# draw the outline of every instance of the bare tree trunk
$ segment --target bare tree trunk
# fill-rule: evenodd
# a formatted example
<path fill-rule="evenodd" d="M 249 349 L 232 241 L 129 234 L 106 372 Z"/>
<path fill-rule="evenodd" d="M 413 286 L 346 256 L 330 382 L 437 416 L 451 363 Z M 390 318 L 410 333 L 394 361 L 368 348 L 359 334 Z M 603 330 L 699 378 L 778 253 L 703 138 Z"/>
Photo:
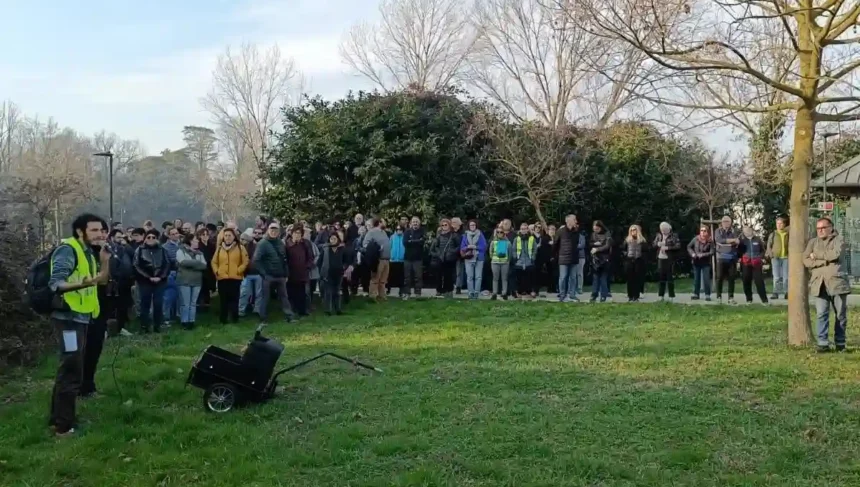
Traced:
<path fill-rule="evenodd" d="M 40 240 L 39 253 L 41 253 L 45 247 L 45 220 L 46 216 L 40 212 L 39 217 L 39 226 Z"/>
<path fill-rule="evenodd" d="M 56 199 L 55 202 L 54 220 L 55 228 L 55 241 L 59 241 L 61 237 L 60 236 L 60 204 L 59 199 Z"/>
<path fill-rule="evenodd" d="M 530 201 L 534 209 L 543 229 L 547 229 L 547 225 L 544 214 L 542 213 L 540 201 L 537 198 L 530 195 Z"/>
<path fill-rule="evenodd" d="M 712 286 L 711 288 L 712 292 L 717 291 L 717 279 L 716 281 L 717 264 L 716 245 L 714 231 L 714 227 L 713 223 L 714 219 L 713 209 L 714 211 L 713 205 L 709 204 L 709 211 L 708 209 L 709 219 L 710 237 L 714 243 L 714 252 L 712 256 L 711 269 L 712 277 L 711 275 L 712 282 Z"/>
<path fill-rule="evenodd" d="M 789 234 L 788 325 L 788 343 L 792 346 L 804 346 L 810 343 L 810 331 L 809 300 L 805 267 L 803 263 L 803 254 L 807 241 L 807 224 L 809 213 L 809 192 L 815 125 L 812 110 L 808 107 L 803 107 L 796 112 L 792 172 L 792 181 L 790 197 L 790 214 L 791 230 Z"/>

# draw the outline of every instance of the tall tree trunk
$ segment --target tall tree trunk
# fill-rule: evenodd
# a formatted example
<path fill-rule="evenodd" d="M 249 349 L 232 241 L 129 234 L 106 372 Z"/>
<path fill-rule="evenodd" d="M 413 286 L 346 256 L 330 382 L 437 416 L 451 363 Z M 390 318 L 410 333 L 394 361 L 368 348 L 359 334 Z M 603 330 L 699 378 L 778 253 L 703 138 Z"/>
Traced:
<path fill-rule="evenodd" d="M 806 270 L 803 264 L 803 255 L 807 241 L 813 146 L 815 136 L 818 80 L 821 74 L 821 50 L 813 36 L 811 11 L 802 13 L 805 22 L 798 20 L 798 55 L 800 75 L 799 86 L 802 96 L 799 100 L 803 103 L 797 110 L 795 119 L 791 190 L 789 200 L 791 230 L 789 236 L 789 263 L 788 342 L 790 346 L 807 346 L 811 341 L 808 291 Z M 811 1 L 801 2 L 805 7 L 811 8 Z"/>
<path fill-rule="evenodd" d="M 807 241 L 807 225 L 809 214 L 809 197 L 812 155 L 815 132 L 815 122 L 812 109 L 805 105 L 797 111 L 795 124 L 791 190 L 790 197 L 790 216 L 791 230 L 789 234 L 788 323 L 788 343 L 792 346 L 801 346 L 808 345 L 811 339 L 810 328 L 809 301 L 806 272 L 803 262 L 803 254 Z"/>

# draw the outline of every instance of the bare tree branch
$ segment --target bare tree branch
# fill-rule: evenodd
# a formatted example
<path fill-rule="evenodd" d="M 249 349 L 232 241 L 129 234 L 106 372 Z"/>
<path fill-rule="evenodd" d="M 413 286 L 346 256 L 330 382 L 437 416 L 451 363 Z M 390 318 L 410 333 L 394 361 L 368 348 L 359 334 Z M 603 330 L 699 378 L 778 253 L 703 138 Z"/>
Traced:
<path fill-rule="evenodd" d="M 127 140 L 123 139 L 114 133 L 108 133 L 103 130 L 92 137 L 92 147 L 94 152 L 112 152 L 114 155 L 114 171 L 118 173 L 126 172 L 132 164 L 144 156 L 144 150 L 140 142 L 136 140 Z M 104 172 L 108 172 L 106 166 Z"/>
<path fill-rule="evenodd" d="M 342 58 L 351 68 L 371 81 L 384 91 L 411 88 L 434 91 L 447 87 L 455 80 L 475 41 L 475 36 L 467 21 L 465 10 L 470 3 L 456 0 L 383 0 L 379 7 L 380 21 L 377 25 L 357 24 L 346 34 L 340 49 Z"/>
<path fill-rule="evenodd" d="M 3 101 L 0 105 L 0 174 L 9 169 L 12 163 L 13 149 L 15 138 L 20 127 L 20 111 L 16 105 L 10 101 Z"/>
<path fill-rule="evenodd" d="M 817 123 L 860 120 L 855 95 L 859 38 L 844 37 L 845 32 L 857 25 L 860 14 L 860 2 L 839 0 L 559 0 L 571 17 L 586 15 L 592 18 L 599 35 L 623 41 L 641 51 L 656 63 L 677 73 L 670 86 L 677 89 L 666 96 L 669 103 L 717 113 L 777 113 L 788 104 L 793 112 L 794 136 L 791 178 L 790 217 L 793 222 L 803 222 L 808 218 L 810 170 Z M 806 240 L 806 226 L 801 223 L 790 233 L 789 254 L 790 267 L 789 344 L 800 345 L 810 342 L 809 321 L 802 254 Z M 833 114 L 823 114 L 818 111 L 823 103 L 837 108 Z M 822 99 L 821 93 L 832 88 L 835 92 Z M 642 84 L 652 91 L 666 87 Z M 712 89 L 722 83 L 733 90 Z M 702 103 L 701 93 L 707 95 L 709 103 Z M 638 12 L 635 16 L 625 15 L 631 11 Z"/>
<path fill-rule="evenodd" d="M 557 127 L 547 127 L 539 123 L 531 122 L 512 124 L 486 114 L 477 118 L 471 130 L 473 137 L 482 134 L 493 140 L 493 151 L 490 156 L 497 164 L 503 183 L 490 189 L 490 202 L 498 204 L 520 200 L 526 201 L 532 206 L 541 222 L 546 223 L 543 211 L 544 204 L 562 194 L 569 196 L 575 194 L 585 168 L 582 157 L 576 157 L 571 143 L 572 139 L 569 126 Z M 513 183 L 510 187 L 504 187 L 504 180 Z"/>
<path fill-rule="evenodd" d="M 261 182 L 261 189 L 264 194 L 267 187 L 268 151 L 271 146 L 272 129 L 276 126 L 280 109 L 289 102 L 291 83 L 297 75 L 293 61 L 283 56 L 277 45 L 263 51 L 253 44 L 243 44 L 237 52 L 229 48 L 219 57 L 216 69 L 213 73 L 213 87 L 201 103 L 212 116 L 216 125 L 220 127 L 229 127 L 232 133 L 241 138 L 257 167 L 257 175 Z"/>

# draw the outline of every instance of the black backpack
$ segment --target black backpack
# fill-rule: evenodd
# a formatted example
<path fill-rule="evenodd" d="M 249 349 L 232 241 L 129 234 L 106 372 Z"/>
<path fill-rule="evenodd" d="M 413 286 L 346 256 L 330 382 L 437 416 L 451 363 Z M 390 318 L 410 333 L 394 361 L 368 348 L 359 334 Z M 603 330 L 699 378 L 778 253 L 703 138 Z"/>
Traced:
<path fill-rule="evenodd" d="M 29 268 L 25 282 L 25 298 L 32 310 L 40 314 L 49 314 L 55 311 L 65 311 L 69 310 L 68 306 L 60 295 L 50 289 L 49 284 L 51 273 L 51 260 L 55 250 L 60 246 L 55 246 L 40 258 L 35 261 Z M 74 258 L 77 259 L 76 253 Z"/>

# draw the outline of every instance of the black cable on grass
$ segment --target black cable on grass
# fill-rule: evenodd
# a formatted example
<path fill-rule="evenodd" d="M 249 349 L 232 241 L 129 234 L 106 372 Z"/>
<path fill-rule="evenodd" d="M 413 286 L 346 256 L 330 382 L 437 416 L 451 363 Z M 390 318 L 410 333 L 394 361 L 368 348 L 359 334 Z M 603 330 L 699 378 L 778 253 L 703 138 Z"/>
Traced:
<path fill-rule="evenodd" d="M 111 372 L 115 387 L 121 403 L 124 403 L 123 395 L 119 386 L 116 374 L 116 364 L 119 354 L 119 353 L 123 346 L 121 342 L 116 344 L 113 359 L 111 363 Z"/>

